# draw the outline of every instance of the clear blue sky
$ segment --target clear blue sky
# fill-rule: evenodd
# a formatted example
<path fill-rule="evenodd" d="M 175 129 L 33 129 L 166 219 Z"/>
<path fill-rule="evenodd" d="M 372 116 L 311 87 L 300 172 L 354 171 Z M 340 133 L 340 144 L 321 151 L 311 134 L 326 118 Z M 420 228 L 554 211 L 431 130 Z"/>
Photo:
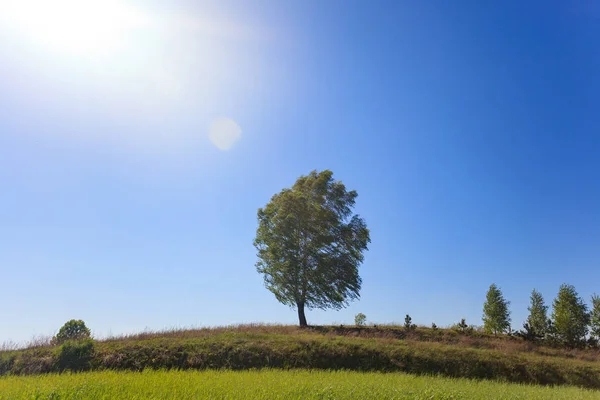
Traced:
<path fill-rule="evenodd" d="M 600 7 L 596 2 L 409 2 L 283 1 L 235 2 L 96 2 L 90 11 L 70 0 L 18 2 L 31 7 L 13 6 L 6 0 L 0 23 L 0 342 L 53 334 L 68 318 L 84 319 L 97 336 L 151 329 L 256 322 L 297 323 L 296 312 L 278 303 L 255 270 L 256 210 L 302 174 L 327 168 L 359 195 L 356 210 L 370 227 L 372 242 L 361 270 L 362 298 L 343 311 L 308 311 L 308 323 L 351 323 L 355 314 L 363 311 L 370 322 L 401 322 L 408 312 L 416 323 L 447 325 L 461 320 L 480 325 L 485 292 L 492 282 L 498 284 L 511 304 L 514 328 L 522 327 L 531 289 L 538 288 L 550 304 L 562 282 L 572 283 L 586 300 L 600 289 Z M 214 121 L 221 121 L 214 138 L 209 133 Z"/>

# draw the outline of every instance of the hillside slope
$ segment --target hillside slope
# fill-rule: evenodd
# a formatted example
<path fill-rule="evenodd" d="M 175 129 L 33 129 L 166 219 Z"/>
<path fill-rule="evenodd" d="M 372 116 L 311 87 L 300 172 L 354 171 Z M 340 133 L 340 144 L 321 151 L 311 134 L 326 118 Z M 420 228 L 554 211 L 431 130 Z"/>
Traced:
<path fill-rule="evenodd" d="M 150 369 L 231 369 L 236 370 L 256 368 L 321 369 L 392 372 L 399 371 L 417 374 L 433 374 L 454 377 L 490 379 L 512 382 L 560 385 L 564 384 L 600 389 L 600 356 L 596 350 L 562 350 L 535 346 L 516 338 L 487 336 L 479 333 L 464 334 L 448 329 L 436 329 L 420 328 L 408 334 L 400 327 L 357 328 L 337 327 L 315 327 L 304 329 L 288 326 L 262 326 L 258 325 L 221 328 L 146 333 L 96 342 L 90 365 L 91 369 L 138 370 Z M 61 370 L 57 362 L 58 348 L 42 346 L 28 349 L 0 352 L 0 375 L 45 373 Z"/>

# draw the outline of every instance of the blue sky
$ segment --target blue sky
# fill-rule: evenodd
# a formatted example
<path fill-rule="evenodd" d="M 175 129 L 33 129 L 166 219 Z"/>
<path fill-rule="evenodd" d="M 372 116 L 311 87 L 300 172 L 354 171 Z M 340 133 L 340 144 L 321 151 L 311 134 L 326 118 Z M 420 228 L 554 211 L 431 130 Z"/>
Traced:
<path fill-rule="evenodd" d="M 69 0 L 54 1 L 51 9 L 40 0 L 2 1 L 0 23 L 0 258 L 2 321 L 0 342 L 53 334 L 68 318 L 84 319 L 97 336 L 155 329 L 254 322 L 297 323 L 295 312 L 277 302 L 254 269 L 256 212 L 272 195 L 312 170 L 329 169 L 350 188 L 358 190 L 356 212 L 366 219 L 373 239 L 360 273 L 364 281 L 360 300 L 341 311 L 308 311 L 308 323 L 351 323 L 356 312 L 366 313 L 369 322 L 401 322 L 408 312 L 416 323 L 447 325 L 463 319 L 480 325 L 484 295 L 491 282 L 498 284 L 511 304 L 514 328 L 519 328 L 526 316 L 530 291 L 536 287 L 550 304 L 562 282 L 573 284 L 586 301 L 600 286 L 600 7 L 592 2 L 429 2 L 240 2 L 91 2 L 90 10 Z"/>

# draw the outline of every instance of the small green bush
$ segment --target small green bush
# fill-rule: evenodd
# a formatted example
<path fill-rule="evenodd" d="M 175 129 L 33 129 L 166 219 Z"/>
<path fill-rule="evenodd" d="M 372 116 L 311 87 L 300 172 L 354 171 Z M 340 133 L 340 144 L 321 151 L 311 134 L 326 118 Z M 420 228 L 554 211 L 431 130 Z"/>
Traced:
<path fill-rule="evenodd" d="M 362 313 L 358 313 L 355 317 L 355 325 L 360 327 L 366 325 L 366 315 Z"/>
<path fill-rule="evenodd" d="M 405 317 L 405 320 L 404 327 L 406 331 L 411 331 L 416 329 L 416 325 L 414 324 L 412 324 L 412 319 L 408 313 Z"/>
<path fill-rule="evenodd" d="M 91 363 L 95 351 L 93 339 L 83 339 L 85 340 L 73 341 L 65 341 L 59 348 L 56 356 L 58 369 L 61 371 L 67 370 L 76 371 L 83 371 L 91 369 Z"/>
<path fill-rule="evenodd" d="M 85 324 L 83 320 L 74 320 L 74 319 L 65 323 L 60 329 L 58 333 L 52 340 L 52 344 L 56 345 L 60 345 L 67 341 L 74 340 L 84 340 L 90 338 L 91 333 L 89 329 Z"/>
<path fill-rule="evenodd" d="M 466 333 L 469 327 L 467 323 L 466 325 L 466 321 L 463 317 L 460 322 L 453 327 L 458 331 L 462 333 Z"/>
<path fill-rule="evenodd" d="M 516 332 L 515 335 L 522 338 L 526 341 L 537 341 L 542 339 L 542 335 L 537 332 L 529 323 L 525 322 L 523 325 L 523 329 L 519 331 Z"/>
<path fill-rule="evenodd" d="M 0 376 L 10 373 L 13 367 L 15 358 L 16 358 L 16 352 L 0 352 Z"/>

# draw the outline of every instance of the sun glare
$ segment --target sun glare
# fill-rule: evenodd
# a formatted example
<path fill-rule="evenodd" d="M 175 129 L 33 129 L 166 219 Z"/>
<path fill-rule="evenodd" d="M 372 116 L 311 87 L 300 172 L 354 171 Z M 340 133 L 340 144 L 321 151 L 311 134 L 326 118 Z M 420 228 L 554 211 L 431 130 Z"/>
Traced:
<path fill-rule="evenodd" d="M 236 20 L 223 19 L 209 10 L 195 14 L 186 14 L 174 9 L 170 11 L 156 9 L 132 0 L 0 0 L 0 60 L 8 60 L 8 70 L 15 77 L 11 82 L 18 99 L 35 109 L 51 109 L 53 117 L 93 118 L 100 117 L 109 124 L 129 127 L 126 133 L 118 129 L 76 129 L 53 133 L 49 139 L 74 140 L 84 143 L 108 143 L 111 148 L 130 149 L 144 153 L 178 154 L 198 143 L 197 137 L 208 137 L 215 147 L 224 151 L 232 149 L 241 138 L 242 130 L 231 118 L 220 118 L 210 121 L 208 116 L 218 114 L 221 107 L 229 108 L 230 98 L 244 95 L 254 67 L 251 56 L 241 46 L 254 31 Z M 184 120 L 197 124 L 189 131 L 181 132 Z M 171 123 L 177 129 L 169 129 Z"/>
<path fill-rule="evenodd" d="M 6 21 L 21 34 L 37 44 L 43 45 L 51 49 L 65 52 L 94 54 L 114 50 L 124 39 L 125 33 L 130 29 L 144 23 L 144 16 L 135 10 L 118 1 L 110 0 L 85 1 L 81 0 L 0 0 L 0 18 Z"/>

